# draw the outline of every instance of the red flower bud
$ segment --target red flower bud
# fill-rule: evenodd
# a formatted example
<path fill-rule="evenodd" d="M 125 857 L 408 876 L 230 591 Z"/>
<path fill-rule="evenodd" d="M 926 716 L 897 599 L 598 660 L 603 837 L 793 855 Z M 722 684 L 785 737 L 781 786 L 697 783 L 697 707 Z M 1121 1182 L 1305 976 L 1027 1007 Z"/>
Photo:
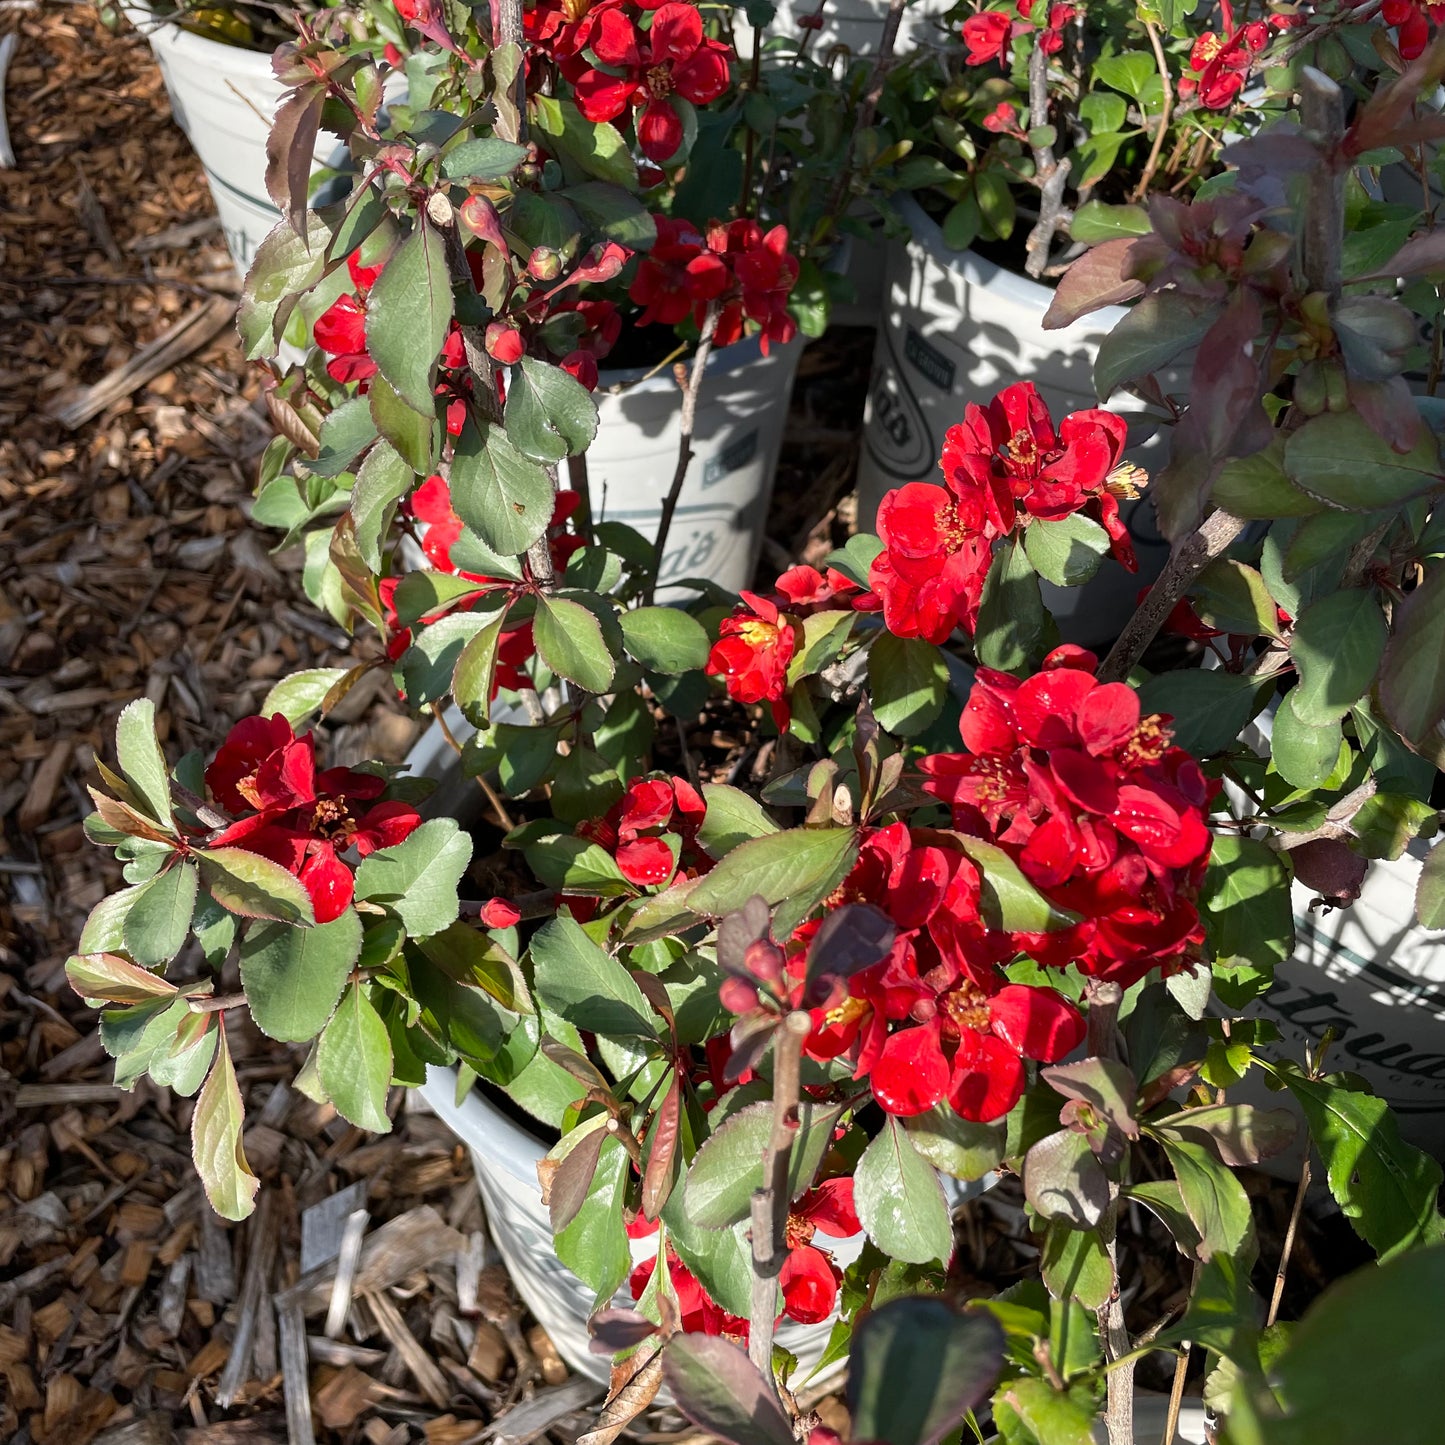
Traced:
<path fill-rule="evenodd" d="M 500 929 L 514 926 L 520 919 L 521 915 L 518 909 L 509 901 L 499 898 L 492 898 L 481 905 L 479 917 L 488 928 Z"/>
<path fill-rule="evenodd" d="M 527 269 L 530 275 L 541 282 L 555 280 L 561 272 L 561 257 L 555 249 L 547 246 L 539 246 L 533 250 L 528 260 Z"/>
<path fill-rule="evenodd" d="M 505 365 L 511 365 L 521 360 L 525 347 L 521 333 L 515 328 L 503 322 L 493 321 L 487 328 L 485 335 L 485 346 L 488 353 L 493 359 Z"/>
<path fill-rule="evenodd" d="M 460 209 L 460 217 L 463 224 L 471 233 L 503 250 L 507 249 L 498 214 L 491 201 L 480 195 L 470 195 Z"/>

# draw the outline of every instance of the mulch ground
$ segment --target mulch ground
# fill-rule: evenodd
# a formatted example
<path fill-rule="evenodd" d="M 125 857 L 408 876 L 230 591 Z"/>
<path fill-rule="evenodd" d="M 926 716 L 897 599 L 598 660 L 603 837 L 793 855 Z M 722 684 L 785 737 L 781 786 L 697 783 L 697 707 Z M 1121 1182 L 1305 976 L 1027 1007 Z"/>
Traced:
<path fill-rule="evenodd" d="M 14 1445 L 160 1445 L 301 1439 L 386 1445 L 574 1438 L 589 1426 L 596 1392 L 569 1372 L 519 1305 L 487 1242 L 470 1161 L 439 1121 L 395 1095 L 396 1131 L 376 1141 L 289 1088 L 300 1059 L 245 1027 L 231 1032 L 249 1120 L 245 1148 L 263 1183 L 259 1213 L 238 1227 L 216 1219 L 193 1182 L 188 1133 L 190 1106 L 143 1083 L 131 1094 L 114 1089 L 91 1014 L 67 988 L 61 967 L 90 908 L 120 881 L 111 858 L 84 842 L 85 790 L 125 703 L 150 696 L 170 755 L 213 747 L 232 721 L 255 710 L 278 675 L 371 656 L 376 640 L 347 638 L 303 598 L 299 557 L 269 555 L 266 536 L 247 521 L 256 463 L 272 432 L 230 325 L 151 380 L 71 428 L 55 415 L 187 317 L 238 290 L 201 170 L 170 114 L 159 74 L 142 39 L 106 32 L 91 4 L 2 0 L 0 32 L 19 36 L 4 91 L 17 168 L 0 171 L 0 1438 Z M 845 524 L 833 504 L 849 490 L 872 335 L 857 331 L 805 356 L 769 556 L 826 551 Z M 328 720 L 326 750 L 332 762 L 404 757 L 417 726 L 391 704 L 378 671 Z M 308 1387 L 312 1418 L 286 1418 L 286 1367 Z M 677 1417 L 648 1422 L 654 1442 L 679 1433 Z"/>

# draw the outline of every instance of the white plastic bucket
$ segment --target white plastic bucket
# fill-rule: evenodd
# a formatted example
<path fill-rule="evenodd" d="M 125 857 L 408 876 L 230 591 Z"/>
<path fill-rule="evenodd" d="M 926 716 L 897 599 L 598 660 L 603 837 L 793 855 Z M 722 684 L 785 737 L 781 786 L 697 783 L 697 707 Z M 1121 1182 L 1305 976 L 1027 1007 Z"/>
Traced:
<path fill-rule="evenodd" d="M 688 578 L 706 578 L 733 592 L 749 587 L 762 545 L 763 532 L 796 369 L 804 345 L 800 338 L 763 356 L 756 337 L 713 352 L 704 375 L 695 422 L 692 457 L 666 544 L 658 581 L 667 585 Z M 599 430 L 586 456 L 593 520 L 623 521 L 654 541 L 664 499 L 672 482 L 679 450 L 682 392 L 669 369 L 643 380 L 645 371 L 602 371 L 596 396 Z"/>
<path fill-rule="evenodd" d="M 998 392 L 1016 381 L 1033 381 L 1057 422 L 1070 411 L 1099 406 L 1091 377 L 1100 340 L 1126 314 L 1121 307 L 1107 307 L 1062 330 L 1045 331 L 1041 324 L 1054 292 L 1025 277 L 1000 268 L 973 252 L 951 252 L 944 244 L 940 227 L 909 197 L 896 204 L 913 237 L 890 245 L 886 293 L 867 406 L 858 476 L 859 528 L 871 529 L 884 493 L 911 481 L 942 481 L 938 465 L 945 432 L 962 421 L 966 403 L 985 404 Z M 1044 583 L 1045 599 L 1066 640 L 1101 646 L 1116 636 L 1133 610 L 1137 591 L 1160 571 L 1169 553 L 1147 496 L 1123 508 L 1141 568 L 1135 575 L 1108 559 L 1084 588 L 1060 589 Z M 1129 459 L 1152 472 L 1167 460 L 1167 439 L 1153 421 L 1131 415 Z M 1143 412 L 1143 402 L 1120 391 L 1109 400 L 1109 409 L 1127 414 Z"/>
<path fill-rule="evenodd" d="M 889 7 L 886 0 L 826 0 L 823 9 L 823 25 L 809 44 L 809 55 L 820 62 L 826 61 L 828 50 L 843 45 L 853 57 L 876 55 Z M 901 56 L 921 44 L 941 43 L 950 32 L 939 20 L 953 7 L 950 0 L 915 0 L 903 12 L 893 52 Z M 798 19 L 816 14 L 819 0 L 777 0 L 775 16 L 763 33 L 765 40 L 776 37 L 799 40 L 804 34 Z M 752 53 L 754 30 L 741 5 L 734 12 L 734 28 L 738 54 L 746 60 Z"/>
<path fill-rule="evenodd" d="M 555 1254 L 547 1208 L 542 1203 L 536 1169 L 548 1146 L 474 1089 L 456 1103 L 457 1071 L 431 1066 L 420 1092 L 433 1111 L 451 1127 L 471 1153 L 491 1236 L 519 1294 L 571 1368 L 603 1383 L 609 1378 L 610 1359 L 590 1352 L 586 1322 L 594 1302 L 594 1292 L 573 1274 Z M 439 787 L 424 807 L 425 814 L 454 816 L 465 825 L 479 808 L 480 791 L 460 774 L 456 755 L 435 723 L 414 746 L 407 760 L 413 774 L 438 779 Z M 786 1324 L 778 1330 L 778 1342 L 800 1360 L 798 1379 L 806 1379 L 826 1349 L 832 1321 L 814 1325 Z M 968 1184 L 940 1175 L 951 1209 L 991 1186 L 993 1176 Z M 863 1234 L 848 1240 L 819 1239 L 842 1268 L 853 1262 L 862 1250 Z M 634 1263 L 656 1256 L 656 1236 L 629 1241 Z M 455 710 L 448 718 L 455 735 L 466 738 L 472 730 Z M 624 1284 L 615 1299 L 620 1308 L 632 1306 L 631 1290 Z"/>
<path fill-rule="evenodd" d="M 205 171 L 228 247 L 240 272 L 246 272 L 260 243 L 281 218 L 269 197 L 265 185 L 267 135 L 285 88 L 273 73 L 270 54 L 212 40 L 185 30 L 138 5 L 125 4 L 126 16 L 147 38 L 160 67 L 176 123 L 184 131 Z M 335 138 L 325 135 L 317 146 L 317 160 L 324 160 L 335 149 Z"/>

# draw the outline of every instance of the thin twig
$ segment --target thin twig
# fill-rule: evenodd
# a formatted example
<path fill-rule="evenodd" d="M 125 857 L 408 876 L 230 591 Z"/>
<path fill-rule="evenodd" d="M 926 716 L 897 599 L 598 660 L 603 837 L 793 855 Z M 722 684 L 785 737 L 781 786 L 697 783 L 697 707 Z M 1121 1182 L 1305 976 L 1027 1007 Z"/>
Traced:
<path fill-rule="evenodd" d="M 1281 1304 L 1290 1259 L 1303 1206 L 1311 1179 L 1311 1163 L 1307 1152 L 1303 1165 L 1278 1265 L 1270 1304 L 1265 1324 L 1266 1329 L 1276 1322 Z"/>
<path fill-rule="evenodd" d="M 1247 522 L 1223 511 L 1216 511 L 1195 531 L 1176 544 L 1162 572 L 1099 668 L 1098 677 L 1101 682 L 1123 681 L 1137 663 L 1173 609 L 1205 566 L 1225 551 L 1244 530 Z"/>
<path fill-rule="evenodd" d="M 496 816 L 497 822 L 509 833 L 516 825 L 501 799 L 492 787 L 483 773 L 478 773 L 475 779 Z M 464 747 L 455 736 L 446 720 L 442 706 L 438 701 L 431 704 L 431 710 L 440 730 L 448 744 L 459 757 L 464 755 Z"/>
<path fill-rule="evenodd" d="M 651 605 L 659 576 L 666 542 L 690 462 L 693 456 L 692 441 L 699 395 L 707 362 L 711 352 L 720 308 L 715 300 L 708 303 L 702 326 L 700 341 L 693 359 L 682 401 L 678 458 L 670 487 L 663 504 L 654 546 L 654 551 L 643 596 L 644 605 Z"/>
<path fill-rule="evenodd" d="M 575 525 L 578 534 L 589 547 L 593 542 L 593 522 L 587 461 L 585 453 L 567 457 L 569 488 L 581 498 L 575 517 Z"/>
<path fill-rule="evenodd" d="M 809 1013 L 794 1010 L 780 1023 L 773 1037 L 774 1064 L 772 1129 L 762 1162 L 763 1187 L 754 1192 L 751 1203 L 752 1290 L 751 1295 L 749 1354 L 754 1365 L 776 1391 L 772 1359 L 777 1293 L 776 1279 L 787 1256 L 786 1231 L 790 1202 L 789 1178 L 792 1148 L 798 1125 L 801 1047 L 812 1026 Z"/>
<path fill-rule="evenodd" d="M 1145 196 L 1157 170 L 1171 118 L 1174 96 L 1173 84 L 1157 27 L 1152 22 L 1145 22 L 1145 29 L 1153 50 L 1163 90 L 1163 107 L 1149 156 L 1132 197 L 1133 202 L 1139 202 Z"/>

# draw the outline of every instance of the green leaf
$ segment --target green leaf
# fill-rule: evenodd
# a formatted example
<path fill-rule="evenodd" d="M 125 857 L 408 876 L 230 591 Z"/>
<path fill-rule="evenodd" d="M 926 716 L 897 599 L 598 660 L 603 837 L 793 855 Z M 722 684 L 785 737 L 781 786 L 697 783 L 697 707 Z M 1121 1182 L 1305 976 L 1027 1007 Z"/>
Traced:
<path fill-rule="evenodd" d="M 725 784 L 703 784 L 702 792 L 706 805 L 706 813 L 698 834 L 698 843 L 711 858 L 719 859 L 749 839 L 767 836 L 778 832 L 779 828 L 756 799 L 736 788 Z"/>
<path fill-rule="evenodd" d="M 573 376 L 556 366 L 525 355 L 512 373 L 504 413 L 506 435 L 524 455 L 545 463 L 557 462 L 567 456 L 583 454 L 594 439 L 598 424 L 597 410 L 589 392 Z"/>
<path fill-rule="evenodd" d="M 420 621 L 460 600 L 482 591 L 482 585 L 473 580 L 455 574 L 425 570 L 410 571 L 400 580 L 393 597 L 399 625 L 408 628 L 413 627 Z"/>
<path fill-rule="evenodd" d="M 1397 860 L 1401 857 L 1409 843 L 1438 821 L 1438 811 L 1415 798 L 1397 793 L 1380 791 L 1367 798 L 1360 806 L 1351 822 L 1358 850 L 1365 858 Z"/>
<path fill-rule="evenodd" d="M 1416 914 L 1421 927 L 1434 930 L 1445 929 L 1445 844 L 1436 844 L 1426 857 L 1417 886 L 1416 897 Z"/>
<path fill-rule="evenodd" d="M 855 1170 L 855 1204 L 859 1218 L 872 1241 L 890 1257 L 919 1265 L 937 1259 L 946 1263 L 952 1252 L 952 1223 L 938 1173 L 916 1150 L 901 1120 L 892 1117 L 864 1151 Z"/>
<path fill-rule="evenodd" d="M 1279 518 L 1305 516 L 1319 512 L 1321 504 L 1292 484 L 1284 468 L 1284 436 L 1276 436 L 1269 446 L 1247 457 L 1226 459 L 1215 480 L 1210 494 L 1215 503 L 1234 515 L 1248 519 L 1273 521 Z"/>
<path fill-rule="evenodd" d="M 310 896 L 294 875 L 271 860 L 237 846 L 194 850 L 202 881 L 213 899 L 229 912 L 245 917 L 309 925 L 315 922 Z"/>
<path fill-rule="evenodd" d="M 885 730 L 903 737 L 910 737 L 926 730 L 939 718 L 948 694 L 949 672 L 941 649 L 922 639 L 897 637 L 885 630 L 876 639 L 868 652 L 868 677 L 874 716 Z"/>
<path fill-rule="evenodd" d="M 985 581 L 979 610 L 975 644 L 980 663 L 1001 671 L 1020 672 L 1038 660 L 1042 653 L 1046 617 L 1036 573 L 1028 560 L 1023 541 L 1016 540 L 1001 547 L 994 556 Z"/>
<path fill-rule="evenodd" d="M 1074 587 L 1090 580 L 1109 551 L 1110 541 L 1107 533 L 1101 525 L 1079 512 L 1058 521 L 1031 520 L 1024 534 L 1025 549 L 1030 562 L 1040 576 L 1059 587 Z"/>
<path fill-rule="evenodd" d="M 197 870 L 190 862 L 178 861 L 141 886 L 124 921 L 123 934 L 126 949 L 138 963 L 150 966 L 162 965 L 173 959 L 187 938 L 199 888 Z"/>
<path fill-rule="evenodd" d="M 638 184 L 637 171 L 626 140 L 615 127 L 607 123 L 593 123 L 586 120 L 572 101 L 537 96 L 530 99 L 539 129 L 551 139 L 565 159 L 596 178 L 633 190 Z"/>
<path fill-rule="evenodd" d="M 442 156 L 442 172 L 448 179 L 473 182 L 501 180 L 511 175 L 526 158 L 528 152 L 525 146 L 490 135 L 470 137 L 448 147 Z"/>
<path fill-rule="evenodd" d="M 603 1143 L 597 1168 L 587 1195 L 575 1218 L 555 1238 L 556 1256 L 596 1293 L 599 1308 L 607 1302 L 625 1279 L 631 1264 L 631 1254 L 623 1222 L 622 1207 L 631 1164 L 622 1143 L 610 1135 Z"/>
<path fill-rule="evenodd" d="M 453 298 L 443 239 L 424 219 L 397 245 L 367 297 L 366 334 L 367 350 L 399 397 L 418 413 L 429 414 L 436 408 L 433 391 L 436 362 L 452 319 Z"/>
<path fill-rule="evenodd" d="M 938 1298 L 897 1298 L 870 1310 L 858 1325 L 851 1350 L 847 1395 L 853 1439 L 887 1441 L 891 1445 L 933 1445 L 961 1424 L 966 1415 L 983 1401 L 997 1378 L 1004 1359 L 1004 1335 L 995 1318 L 980 1312 L 962 1313 Z"/>
<path fill-rule="evenodd" d="M 756 893 L 770 905 L 786 904 L 774 922 L 780 936 L 785 936 L 844 879 L 857 855 L 856 832 L 847 828 L 803 828 L 778 832 L 743 842 L 726 855 L 689 893 L 688 906 L 694 913 L 717 918 L 741 908 Z"/>
<path fill-rule="evenodd" d="M 276 355 L 280 332 L 294 305 L 294 298 L 320 281 L 326 264 L 326 248 L 333 235 L 325 219 L 315 211 L 307 211 L 305 237 L 288 225 L 278 224 L 259 244 L 247 275 L 236 320 L 247 361 Z"/>
<path fill-rule="evenodd" d="M 1042 1277 L 1051 1295 L 1060 1300 L 1075 1300 L 1087 1310 L 1098 1310 L 1108 1301 L 1114 1286 L 1114 1272 L 1098 1231 L 1076 1229 L 1061 1221 L 1054 1221 L 1048 1226 L 1041 1258 Z"/>
<path fill-rule="evenodd" d="M 546 531 L 554 511 L 554 486 L 543 465 L 521 454 L 504 428 L 489 424 L 479 430 L 469 420 L 456 444 L 450 481 L 453 506 L 464 523 L 492 550 L 507 557 L 522 553 Z"/>
<path fill-rule="evenodd" d="M 1251 637 L 1280 635 L 1275 602 L 1259 571 L 1226 557 L 1218 559 L 1202 572 L 1191 589 L 1196 611 L 1206 623 L 1224 632 Z"/>
<path fill-rule="evenodd" d="M 1282 699 L 1275 714 L 1270 741 L 1271 753 L 1275 768 L 1283 778 L 1295 788 L 1311 790 L 1320 788 L 1334 771 L 1338 762 L 1343 735 L 1339 719 L 1316 727 L 1301 721 L 1295 706 L 1295 688 Z"/>
<path fill-rule="evenodd" d="M 191 1013 L 187 1010 L 166 1042 L 157 1048 L 151 1058 L 148 1071 L 155 1083 L 170 1089 L 180 1097 L 190 1097 L 199 1089 L 214 1059 L 220 1031 L 215 1015 Z"/>
<path fill-rule="evenodd" d="M 1094 1410 L 1075 1394 L 1058 1392 L 1044 1379 L 1024 1377 L 1012 1381 L 998 1391 L 994 1399 L 995 1418 L 1004 1414 L 1002 1407 L 1011 1412 L 1029 1434 L 1028 1438 L 1045 1445 L 1094 1445 Z"/>
<path fill-rule="evenodd" d="M 946 1102 L 941 1102 L 925 1113 L 905 1118 L 904 1126 L 916 1151 L 936 1169 L 961 1180 L 970 1181 L 980 1179 L 997 1167 L 1004 1155 L 1004 1130 L 1001 1124 L 981 1124 L 963 1119 Z"/>
<path fill-rule="evenodd" d="M 616 664 L 608 649 L 597 616 L 579 603 L 563 597 L 538 595 L 534 624 L 534 638 L 540 658 L 552 671 L 590 692 L 604 694 L 612 682 Z"/>
<path fill-rule="evenodd" d="M 175 985 L 124 957 L 116 954 L 100 953 L 72 955 L 65 964 L 66 977 L 75 992 L 88 1001 L 122 1004 L 139 1004 L 155 999 L 168 999 L 175 996 L 177 989 Z"/>
<path fill-rule="evenodd" d="M 355 458 L 376 438 L 377 430 L 366 397 L 353 397 L 337 406 L 322 422 L 318 436 L 320 447 L 318 456 L 307 463 L 308 470 L 319 476 L 336 477 L 350 469 Z"/>
<path fill-rule="evenodd" d="M 1394 729 L 1415 748 L 1439 760 L 1440 746 L 1436 732 L 1445 712 L 1445 565 L 1427 569 L 1424 581 L 1395 606 L 1391 636 L 1380 671 L 1379 692 L 1381 710 Z"/>
<path fill-rule="evenodd" d="M 1262 1401 L 1265 1433 L 1249 1438 L 1269 1440 L 1270 1445 L 1354 1445 L 1365 1441 L 1391 1445 L 1436 1445 L 1440 1437 L 1438 1391 L 1445 1364 L 1445 1335 L 1438 1326 L 1439 1301 L 1445 1291 L 1445 1247 L 1416 1251 L 1373 1269 L 1361 1269 L 1328 1288 L 1290 1332 L 1287 1347 L 1273 1361 L 1269 1371 L 1270 1397 Z M 1229 1408 L 1233 1440 L 1235 1414 L 1243 1414 L 1247 1403 L 1237 1396 Z M 1352 1388 L 1350 1382 L 1380 1382 L 1380 1388 Z"/>
<path fill-rule="evenodd" d="M 1311 418 L 1287 438 L 1283 463 L 1290 480 L 1304 492 L 1340 509 L 1370 512 L 1392 507 L 1440 488 L 1440 443 L 1429 427 L 1422 427 L 1419 440 L 1408 454 L 1397 453 L 1354 411 L 1340 413 L 1328 412 Z"/>
<path fill-rule="evenodd" d="M 1120 385 L 1156 372 L 1201 340 L 1219 314 L 1218 304 L 1169 292 L 1155 292 L 1141 298 L 1101 341 L 1094 365 L 1094 385 L 1100 400 L 1107 400 Z"/>
<path fill-rule="evenodd" d="M 1241 968 L 1257 974 L 1266 985 L 1278 964 L 1290 956 L 1294 945 L 1294 925 L 1288 872 L 1278 855 L 1261 841 L 1229 835 L 1215 837 L 1198 909 L 1206 931 L 1208 949 L 1216 970 Z"/>
<path fill-rule="evenodd" d="M 1370 588 L 1350 588 L 1329 595 L 1307 607 L 1297 620 L 1290 642 L 1290 654 L 1300 673 L 1300 682 L 1293 695 L 1298 720 L 1317 727 L 1340 719 L 1370 688 L 1385 649 L 1388 633 L 1381 607 Z"/>
<path fill-rule="evenodd" d="M 428 476 L 434 469 L 437 453 L 439 427 L 434 408 L 425 412 L 419 411 L 405 401 L 385 378 L 378 373 L 370 381 L 368 397 L 372 419 L 378 432 L 417 476 Z"/>
<path fill-rule="evenodd" d="M 1077 915 L 1052 903 L 1031 884 L 1004 850 L 984 840 L 954 833 L 955 840 L 979 868 L 982 883 L 980 905 L 983 918 L 989 927 L 1014 932 L 1047 932 L 1063 928 L 1079 921 Z"/>
<path fill-rule="evenodd" d="M 1142 205 L 1112 204 L 1091 200 L 1078 207 L 1068 227 L 1070 237 L 1075 241 L 1090 246 L 1116 238 L 1148 235 L 1151 228 L 1147 210 Z"/>
<path fill-rule="evenodd" d="M 467 644 L 487 627 L 491 618 L 486 614 L 474 610 L 449 614 L 413 632 L 414 640 L 401 657 L 400 668 L 405 695 L 411 706 L 418 707 L 445 697 L 452 687 L 457 666 Z"/>
<path fill-rule="evenodd" d="M 364 563 L 375 573 L 382 570 L 382 545 L 389 530 L 395 507 L 413 485 L 415 474 L 410 466 L 387 441 L 381 440 L 368 452 L 356 474 L 349 506 L 354 522 L 357 547 Z"/>
<path fill-rule="evenodd" d="M 1259 710 L 1261 685 L 1258 679 L 1221 670 L 1191 669 L 1160 673 L 1145 680 L 1138 690 L 1143 713 L 1162 713 L 1173 717 L 1174 743 L 1200 758 L 1228 748 Z"/>
<path fill-rule="evenodd" d="M 156 736 L 154 704 L 146 697 L 130 702 L 120 713 L 116 726 L 116 750 L 120 770 L 151 817 L 167 829 L 173 828 L 168 770 Z"/>
<path fill-rule="evenodd" d="M 684 1416 L 727 1445 L 793 1445 L 793 1430 L 771 1383 L 763 1377 L 744 1350 L 727 1338 L 698 1334 L 678 1334 L 668 1341 L 663 1354 L 663 1377 Z"/>
<path fill-rule="evenodd" d="M 531 942 L 530 953 L 535 970 L 534 985 L 541 1001 L 575 1027 L 611 1038 L 655 1039 L 656 1027 L 644 996 L 622 963 L 597 946 L 571 917 L 560 913 L 541 928 Z"/>
<path fill-rule="evenodd" d="M 309 1041 L 319 1033 L 333 1013 L 352 968 L 361 953 L 362 923 L 355 909 L 349 907 L 333 921 L 302 928 L 282 923 L 269 923 L 250 930 L 240 944 L 240 975 L 249 1010 L 259 1029 L 273 1039 L 290 1042 Z"/>
<path fill-rule="evenodd" d="M 847 610 L 828 610 L 805 617 L 801 631 L 795 628 L 797 636 L 796 648 L 785 675 L 790 686 L 808 676 L 816 675 L 836 660 L 851 633 L 857 615 Z"/>
<path fill-rule="evenodd" d="M 225 1219 L 240 1220 L 251 1215 L 259 1182 L 246 1160 L 241 1135 L 245 1113 L 223 1026 L 218 1028 L 217 1056 L 196 1104 L 192 1118 L 192 1158 L 212 1208 Z"/>
<path fill-rule="evenodd" d="M 1078 107 L 1079 118 L 1088 126 L 1092 135 L 1096 135 L 1118 131 L 1124 126 L 1127 115 L 1127 104 L 1119 95 L 1098 91 L 1085 95 L 1080 101 Z"/>
<path fill-rule="evenodd" d="M 346 675 L 347 668 L 313 668 L 291 674 L 277 682 L 268 693 L 260 709 L 260 715 L 269 718 L 280 712 L 294 727 L 318 709 L 333 685 Z"/>
<path fill-rule="evenodd" d="M 642 200 L 614 185 L 598 181 L 590 181 L 567 187 L 558 193 L 571 205 L 591 229 L 593 234 L 637 251 L 651 250 L 657 236 L 656 223 Z"/>
<path fill-rule="evenodd" d="M 1302 1108 L 1313 1140 L 1325 1164 L 1330 1191 L 1357 1232 L 1384 1260 L 1420 1244 L 1436 1243 L 1442 1236 L 1442 1224 L 1435 1201 L 1443 1178 L 1440 1163 L 1401 1139 L 1395 1117 L 1385 1102 L 1340 1074 L 1310 1080 L 1295 1065 L 1279 1065 L 1278 1074 Z"/>
<path fill-rule="evenodd" d="M 322 1085 L 341 1116 L 357 1127 L 376 1133 L 388 1133 L 392 1125 L 385 1108 L 392 1075 L 392 1050 L 386 1025 L 358 981 L 352 983 L 321 1035 L 317 1053 L 317 1067 Z"/>
<path fill-rule="evenodd" d="M 525 846 L 524 852 L 528 865 L 545 886 L 557 890 L 608 897 L 635 892 L 619 870 L 612 854 L 589 840 L 570 836 L 559 836 Z"/>
<path fill-rule="evenodd" d="M 408 838 L 394 847 L 376 852 L 363 859 L 355 874 L 356 898 L 382 903 L 399 918 L 412 938 L 423 938 L 442 929 L 456 919 L 459 910 L 457 887 L 471 857 L 471 840 L 450 817 L 424 821 Z"/>
<path fill-rule="evenodd" d="M 683 1190 L 686 1217 L 693 1225 L 706 1230 L 726 1230 L 748 1218 L 752 1193 L 763 1186 L 762 1159 L 771 1131 L 772 1104 L 766 1102 L 746 1105 L 727 1117 L 701 1145 L 688 1171 Z M 825 1105 L 806 1098 L 799 1105 L 799 1123 L 789 1161 L 788 1192 L 790 1201 L 807 1191 L 832 1143 L 832 1131 L 841 1114 L 841 1105 Z"/>
<path fill-rule="evenodd" d="M 1200 1144 L 1175 1138 L 1161 1132 L 1155 1135 L 1169 1160 L 1179 1183 L 1183 1205 L 1200 1236 L 1197 1257 L 1206 1262 L 1215 1254 L 1233 1257 L 1241 1253 L 1252 1239 L 1253 1225 L 1249 1200 L 1239 1179 L 1211 1150 Z"/>
<path fill-rule="evenodd" d="M 666 674 L 677 674 L 703 668 L 710 652 L 707 633 L 699 622 L 688 613 L 676 608 L 659 606 L 646 606 L 622 612 L 620 621 L 627 652 L 646 669 Z"/>
<path fill-rule="evenodd" d="M 465 645 L 457 659 L 450 690 L 457 705 L 470 723 L 479 729 L 485 727 L 489 719 L 497 652 L 506 619 L 504 612 L 473 636 Z"/>
<path fill-rule="evenodd" d="M 870 587 L 870 572 L 872 563 L 884 549 L 880 539 L 871 533 L 857 533 L 849 538 L 844 547 L 828 554 L 820 565 L 824 570 L 833 569 L 842 573 L 860 587 L 866 590 Z"/>

